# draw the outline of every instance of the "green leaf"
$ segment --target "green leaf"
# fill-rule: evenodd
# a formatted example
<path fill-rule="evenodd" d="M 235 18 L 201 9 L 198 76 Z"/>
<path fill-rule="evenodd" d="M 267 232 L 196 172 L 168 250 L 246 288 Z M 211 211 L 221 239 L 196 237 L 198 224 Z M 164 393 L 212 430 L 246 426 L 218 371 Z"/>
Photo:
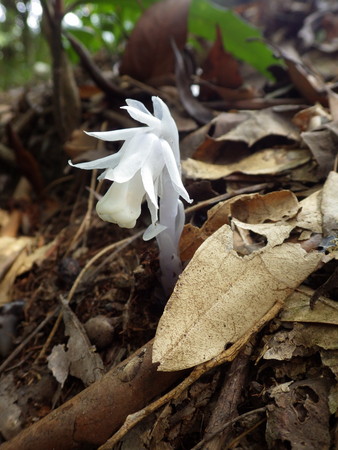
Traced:
<path fill-rule="evenodd" d="M 192 0 L 190 7 L 188 19 L 188 26 L 189 32 L 207 39 L 214 42 L 216 35 L 216 25 L 219 24 L 222 34 L 224 48 L 231 53 L 237 58 L 250 64 L 267 77 L 272 78 L 271 73 L 267 70 L 270 65 L 280 64 L 280 62 L 274 55 L 272 51 L 262 40 L 262 35 L 258 29 L 250 25 L 230 10 L 214 4 L 207 0 Z"/>

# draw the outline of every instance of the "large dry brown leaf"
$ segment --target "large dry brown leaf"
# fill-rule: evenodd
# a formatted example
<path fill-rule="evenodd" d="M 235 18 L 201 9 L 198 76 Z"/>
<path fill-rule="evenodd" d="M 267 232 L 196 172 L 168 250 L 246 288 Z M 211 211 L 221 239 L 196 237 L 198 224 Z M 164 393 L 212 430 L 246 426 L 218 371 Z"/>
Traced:
<path fill-rule="evenodd" d="M 247 111 L 248 119 L 244 121 L 224 135 L 216 139 L 222 141 L 228 140 L 231 141 L 242 141 L 251 146 L 261 139 L 271 135 L 283 137 L 292 140 L 299 141 L 299 129 L 286 114 L 276 111 L 276 108 L 267 108 L 260 111 L 251 112 Z"/>
<path fill-rule="evenodd" d="M 233 235 L 229 225 L 224 225 L 201 245 L 180 278 L 160 320 L 155 339 L 153 354 L 153 360 L 160 363 L 159 370 L 168 371 L 184 369 L 211 359 L 221 352 L 226 345 L 237 340 L 271 309 L 276 302 L 283 302 L 302 281 L 315 270 L 321 258 L 320 254 L 316 252 L 308 254 L 297 244 L 285 243 L 275 247 L 268 246 L 247 256 L 241 257 L 233 250 Z"/>
<path fill-rule="evenodd" d="M 243 159 L 237 163 L 223 165 L 221 164 L 212 164 L 196 160 L 189 158 L 182 162 L 182 167 L 186 177 L 194 179 L 206 179 L 213 180 L 225 177 L 235 172 L 240 172 L 249 175 L 259 175 L 274 174 L 297 167 L 308 162 L 311 158 L 311 153 L 307 150 L 268 149 L 264 149 L 253 154 Z"/>
<path fill-rule="evenodd" d="M 153 5 L 143 14 L 134 29 L 130 37 L 121 62 L 120 73 L 129 75 L 140 80 L 147 80 L 173 73 L 174 67 L 174 58 L 170 40 L 174 40 L 179 49 L 183 48 L 186 40 L 187 30 L 187 17 L 190 0 L 182 0 L 178 2 L 175 0 L 164 0 Z"/>

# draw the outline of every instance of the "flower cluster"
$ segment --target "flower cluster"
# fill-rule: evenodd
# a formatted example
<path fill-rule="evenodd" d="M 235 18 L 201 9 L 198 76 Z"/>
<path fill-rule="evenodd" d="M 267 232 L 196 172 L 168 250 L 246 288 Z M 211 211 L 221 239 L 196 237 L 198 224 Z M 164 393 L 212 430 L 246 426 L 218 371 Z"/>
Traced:
<path fill-rule="evenodd" d="M 154 116 L 141 102 L 130 99 L 126 100 L 127 106 L 122 107 L 127 110 L 131 117 L 148 126 L 104 132 L 90 132 L 89 135 L 107 141 L 125 141 L 118 153 L 93 161 L 73 165 L 82 169 L 106 169 L 98 178 L 114 181 L 107 192 L 98 202 L 96 208 L 98 214 L 103 220 L 115 223 L 124 228 L 133 228 L 141 212 L 141 203 L 146 199 L 151 217 L 151 224 L 147 229 L 143 237 L 146 241 L 156 236 L 160 250 L 160 262 L 163 276 L 170 279 L 167 284 L 172 286 L 180 271 L 180 261 L 178 255 L 178 244 L 184 223 L 184 209 L 179 197 L 191 202 L 188 194 L 181 179 L 179 141 L 177 128 L 168 108 L 160 98 L 152 97 Z"/>

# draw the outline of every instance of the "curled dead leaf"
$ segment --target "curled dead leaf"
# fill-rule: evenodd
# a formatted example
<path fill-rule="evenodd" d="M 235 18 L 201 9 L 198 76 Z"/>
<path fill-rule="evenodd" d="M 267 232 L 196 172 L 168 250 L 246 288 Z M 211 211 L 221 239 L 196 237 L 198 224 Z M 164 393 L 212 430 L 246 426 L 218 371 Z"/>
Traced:
<path fill-rule="evenodd" d="M 265 149 L 257 152 L 247 157 L 236 163 L 228 164 L 224 165 L 220 164 L 212 164 L 196 160 L 189 158 L 182 162 L 182 167 L 186 177 L 194 179 L 203 179 L 216 180 L 227 176 L 235 172 L 240 172 L 249 175 L 274 174 L 300 166 L 311 160 L 311 153 L 307 150 L 289 150 L 281 148 L 282 149 Z"/>

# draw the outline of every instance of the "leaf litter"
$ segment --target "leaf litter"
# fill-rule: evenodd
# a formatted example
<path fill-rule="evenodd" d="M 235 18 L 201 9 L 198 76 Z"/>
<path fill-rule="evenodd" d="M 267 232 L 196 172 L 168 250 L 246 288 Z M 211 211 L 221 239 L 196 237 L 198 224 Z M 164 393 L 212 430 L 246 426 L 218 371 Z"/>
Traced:
<path fill-rule="evenodd" d="M 1 130 L 12 120 L 10 140 L 1 132 L 0 158 L 7 167 L 0 179 L 4 204 L 0 217 L 0 305 L 23 304 L 19 313 L 0 308 L 0 323 L 7 323 L 8 345 L 2 355 L 0 432 L 2 441 L 14 438 L 20 431 L 46 415 L 79 392 L 89 385 L 99 388 L 105 371 L 118 366 L 118 379 L 132 384 L 143 363 L 142 346 L 155 335 L 152 357 L 159 371 L 170 376 L 170 372 L 193 367 L 191 375 L 180 374 L 185 390 L 178 385 L 159 401 L 166 407 L 157 413 L 158 406 L 140 402 L 133 410 L 133 404 L 149 386 L 142 386 L 123 402 L 132 407 L 126 415 L 148 406 L 152 415 L 136 426 L 125 424 L 126 436 L 121 441 L 122 448 L 131 448 L 131 442 L 140 448 L 191 448 L 216 435 L 219 449 L 227 445 L 243 448 L 272 448 L 284 441 L 284 448 L 328 448 L 337 444 L 333 436 L 337 411 L 337 288 L 335 275 L 337 254 L 337 103 L 334 88 L 316 66 L 336 39 L 329 24 L 311 22 L 314 10 L 293 15 L 308 53 L 286 51 L 274 30 L 269 32 L 270 44 L 286 65 L 279 64 L 274 82 L 267 82 L 229 51 L 224 33 L 213 26 L 208 31 L 214 43 L 199 40 L 204 49 L 204 74 L 198 76 L 192 72 L 184 45 L 186 38 L 188 1 L 174 11 L 167 0 L 147 12 L 139 22 L 127 46 L 122 63 L 123 75 L 106 84 L 93 76 L 93 65 L 87 64 L 88 75 L 106 90 L 80 88 L 84 113 L 80 129 L 75 129 L 62 149 L 50 129 L 51 117 L 44 105 L 51 101 L 49 90 L 32 87 L 29 95 L 39 107 L 32 116 L 29 100 L 25 112 L 9 105 L 18 103 L 18 94 L 11 94 L 0 111 Z M 168 102 L 181 131 L 182 166 L 186 185 L 195 200 L 180 242 L 181 257 L 186 266 L 162 314 L 165 301 L 158 280 L 158 256 L 156 246 L 133 238 L 133 234 L 98 221 L 86 197 L 88 180 L 68 172 L 61 176 L 46 158 L 46 149 L 52 148 L 57 156 L 64 151 L 79 161 L 95 159 L 117 150 L 113 145 L 95 150 L 81 129 L 98 129 L 104 118 L 108 123 L 106 130 L 131 125 L 119 110 L 121 96 L 149 100 L 150 95 L 158 95 Z M 291 30 L 280 9 L 293 13 L 292 1 L 272 6 L 256 17 L 243 6 L 240 12 L 260 27 Z M 221 413 L 231 425 L 220 431 L 211 418 L 224 376 L 239 396 Z M 253 333 L 256 337 L 250 356 L 238 370 L 243 372 L 240 387 L 229 367 L 235 368 Z M 91 319 L 108 322 L 105 345 L 92 346 L 100 341 L 99 332 L 82 326 Z M 63 321 L 45 318 L 58 307 L 60 294 L 72 301 L 63 304 Z M 316 43 L 313 26 L 328 27 L 326 45 Z M 138 356 L 127 365 L 132 375 L 126 377 L 118 364 L 135 350 Z M 20 197 L 13 195 L 24 174 L 32 186 Z M 39 133 L 27 125 L 37 113 L 39 117 Z M 80 436 L 89 425 L 78 418 L 76 427 Z M 200 83 L 200 96 L 193 96 L 190 89 L 191 84 Z M 50 183 L 40 197 L 41 175 Z M 103 249 L 114 241 L 116 245 L 110 257 Z M 137 232 L 148 225 L 146 217 L 142 215 Z M 102 445 L 115 430 L 111 430 L 94 445 Z M 175 33 L 177 52 L 166 37 Z M 94 405 L 99 423 L 103 422 L 100 405 Z M 28 164 L 18 163 L 13 154 L 21 155 Z M 165 17 L 165 26 L 157 27 L 158 17 Z M 168 391 L 169 381 L 155 396 Z M 261 12 L 263 1 L 251 7 Z M 93 445 L 93 436 L 81 442 Z M 91 190 L 91 202 L 98 195 Z"/>

